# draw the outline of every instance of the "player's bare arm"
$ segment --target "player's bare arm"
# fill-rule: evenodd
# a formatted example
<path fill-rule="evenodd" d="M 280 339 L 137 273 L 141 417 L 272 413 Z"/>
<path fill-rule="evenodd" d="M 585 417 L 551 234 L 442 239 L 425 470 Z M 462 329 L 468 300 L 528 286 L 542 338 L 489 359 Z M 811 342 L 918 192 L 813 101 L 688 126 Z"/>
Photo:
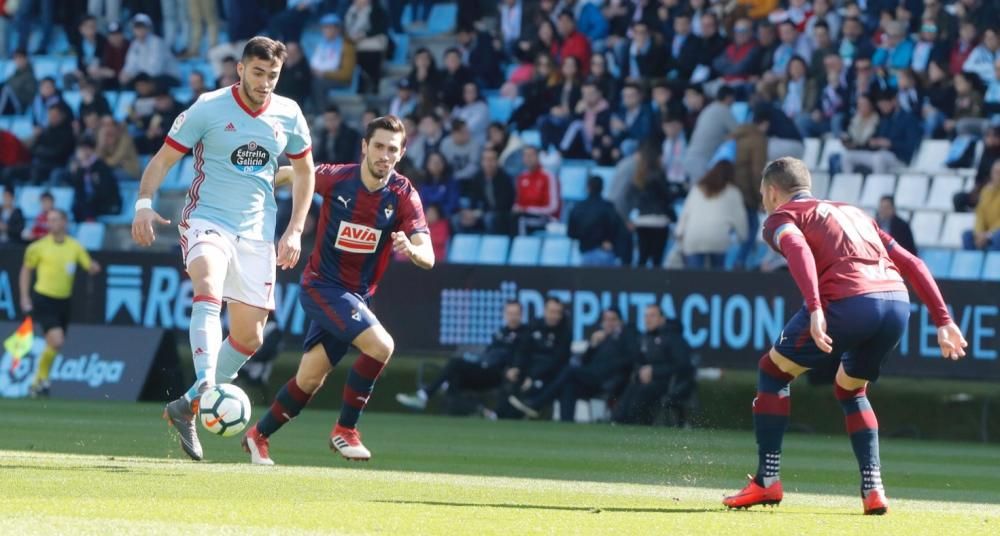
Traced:
<path fill-rule="evenodd" d="M 152 200 L 169 171 L 185 154 L 165 143 L 149 162 L 142 175 L 132 228 L 132 237 L 134 242 L 141 246 L 150 246 L 155 239 L 155 233 L 154 224 L 169 225 L 171 221 L 164 218 L 152 209 Z"/>
<path fill-rule="evenodd" d="M 402 232 L 397 231 L 391 234 L 393 242 L 393 251 L 397 253 L 402 253 L 406 255 L 414 265 L 426 270 L 433 268 L 435 262 L 435 258 L 432 243 L 429 235 L 425 233 L 416 233 L 409 237 Z"/>
<path fill-rule="evenodd" d="M 30 288 L 34 269 L 25 264 L 23 264 L 20 271 L 19 278 L 19 285 L 21 305 L 22 312 L 26 314 L 31 312 L 33 308 L 33 304 L 31 299 Z"/>
<path fill-rule="evenodd" d="M 291 160 L 292 176 L 292 195 L 293 205 L 292 214 L 287 229 L 278 244 L 277 258 L 278 266 L 285 270 L 293 268 L 298 262 L 301 252 L 301 235 L 314 193 L 315 181 L 315 167 L 311 152 L 307 152 L 303 157 Z M 277 175 L 275 180 L 277 184 Z"/>

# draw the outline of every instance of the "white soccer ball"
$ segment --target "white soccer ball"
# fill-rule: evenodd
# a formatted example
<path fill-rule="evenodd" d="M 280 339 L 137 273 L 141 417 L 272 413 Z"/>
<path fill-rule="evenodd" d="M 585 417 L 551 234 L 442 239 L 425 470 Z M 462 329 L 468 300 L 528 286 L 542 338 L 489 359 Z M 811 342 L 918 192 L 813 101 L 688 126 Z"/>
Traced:
<path fill-rule="evenodd" d="M 233 384 L 222 384 L 211 387 L 201 395 L 199 405 L 199 420 L 205 429 L 215 434 L 225 437 L 229 437 L 237 434 L 244 430 L 250 419 L 251 413 L 251 405 L 249 399 L 243 390 Z"/>

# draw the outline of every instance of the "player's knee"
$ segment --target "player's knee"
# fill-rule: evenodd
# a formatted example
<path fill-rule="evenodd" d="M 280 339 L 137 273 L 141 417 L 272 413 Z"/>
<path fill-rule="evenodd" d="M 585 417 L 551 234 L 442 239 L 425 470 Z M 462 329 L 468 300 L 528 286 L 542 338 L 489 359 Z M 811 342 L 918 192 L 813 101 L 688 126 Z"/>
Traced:
<path fill-rule="evenodd" d="M 45 340 L 47 345 L 52 348 L 57 349 L 61 348 L 64 343 L 65 338 L 61 330 L 52 330 L 45 334 Z"/>
<path fill-rule="evenodd" d="M 235 342 L 241 351 L 254 353 L 263 343 L 263 335 L 262 331 L 252 331 L 249 333 L 245 333 L 237 335 L 231 333 L 230 336 L 231 342 Z"/>
<path fill-rule="evenodd" d="M 381 362 L 385 363 L 392 357 L 394 350 L 394 340 L 387 333 L 384 337 L 380 337 L 372 349 L 371 357 Z"/>
<path fill-rule="evenodd" d="M 326 378 L 326 374 L 318 373 L 311 373 L 304 371 L 299 371 L 296 377 L 296 382 L 301 390 L 307 393 L 312 394 L 318 391 L 322 386 Z"/>

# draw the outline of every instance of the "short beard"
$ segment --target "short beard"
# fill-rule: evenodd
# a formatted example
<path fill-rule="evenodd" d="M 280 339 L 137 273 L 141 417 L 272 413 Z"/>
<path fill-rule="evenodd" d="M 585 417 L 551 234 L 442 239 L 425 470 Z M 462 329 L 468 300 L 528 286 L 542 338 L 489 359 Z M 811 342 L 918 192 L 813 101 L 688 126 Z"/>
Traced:
<path fill-rule="evenodd" d="M 376 168 L 372 162 L 371 163 L 370 157 L 366 157 L 367 166 L 371 175 L 380 181 L 384 179 L 392 169 L 391 167 L 385 174 L 381 174 Z"/>

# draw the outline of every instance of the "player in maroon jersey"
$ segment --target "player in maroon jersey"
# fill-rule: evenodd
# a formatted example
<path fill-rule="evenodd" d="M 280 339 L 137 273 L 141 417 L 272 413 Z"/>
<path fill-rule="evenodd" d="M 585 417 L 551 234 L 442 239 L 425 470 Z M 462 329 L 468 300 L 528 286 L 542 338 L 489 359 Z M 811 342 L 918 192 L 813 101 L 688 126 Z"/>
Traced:
<path fill-rule="evenodd" d="M 782 440 L 790 414 L 790 382 L 802 373 L 831 359 L 840 359 L 834 390 L 845 414 L 846 425 L 861 472 L 864 514 L 884 514 L 888 508 L 880 473 L 877 418 L 866 396 L 867 383 L 877 379 L 884 359 L 897 346 L 908 321 L 910 306 L 904 279 L 911 284 L 920 300 L 927 306 L 936 326 L 942 357 L 955 360 L 965 355 L 966 340 L 951 318 L 937 286 L 923 262 L 900 246 L 865 213 L 851 205 L 816 199 L 810 194 L 811 177 L 803 161 L 792 158 L 779 158 L 765 167 L 760 190 L 768 217 L 764 223 L 764 236 L 768 244 L 787 259 L 790 272 L 806 303 L 785 326 L 773 348 L 759 360 L 758 393 L 752 406 L 759 461 L 757 472 L 744 489 L 722 501 L 729 508 L 745 508 L 760 504 L 779 504 L 783 496 L 779 472 Z"/>
<path fill-rule="evenodd" d="M 435 259 L 419 195 L 407 178 L 395 172 L 394 168 L 405 152 L 405 130 L 401 121 L 393 116 L 379 117 L 369 123 L 362 144 L 362 163 L 341 165 L 323 164 L 316 168 L 316 192 L 324 197 L 317 229 L 317 243 L 302 277 L 301 303 L 310 321 L 304 344 L 304 353 L 296 375 L 278 393 L 270 409 L 243 438 L 243 446 L 255 464 L 271 465 L 268 437 L 288 421 L 298 415 L 352 344 L 362 352 L 350 371 L 344 388 L 341 414 L 330 436 L 330 447 L 349 460 L 368 460 L 372 454 L 361 442 L 356 424 L 371 394 L 376 380 L 393 353 L 394 341 L 367 306 L 393 252 L 403 253 L 416 265 L 425 269 L 433 268 Z M 279 172 L 278 181 L 288 179 L 284 170 Z"/>

